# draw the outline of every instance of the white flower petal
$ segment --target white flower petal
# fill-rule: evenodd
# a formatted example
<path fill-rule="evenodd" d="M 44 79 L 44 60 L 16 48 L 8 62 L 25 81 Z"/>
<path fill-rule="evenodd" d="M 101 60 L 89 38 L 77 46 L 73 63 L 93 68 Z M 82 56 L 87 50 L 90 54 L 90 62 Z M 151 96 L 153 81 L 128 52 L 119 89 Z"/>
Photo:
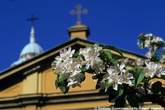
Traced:
<path fill-rule="evenodd" d="M 118 84 L 114 84 L 113 87 L 114 90 L 117 90 L 118 88 Z"/>
<path fill-rule="evenodd" d="M 146 71 L 145 76 L 147 77 L 151 77 L 152 79 L 155 75 L 159 77 L 161 73 L 161 71 L 160 71 L 162 68 L 163 67 L 159 64 L 157 64 L 153 62 L 146 61 L 145 63 L 146 65 L 145 69 Z"/>

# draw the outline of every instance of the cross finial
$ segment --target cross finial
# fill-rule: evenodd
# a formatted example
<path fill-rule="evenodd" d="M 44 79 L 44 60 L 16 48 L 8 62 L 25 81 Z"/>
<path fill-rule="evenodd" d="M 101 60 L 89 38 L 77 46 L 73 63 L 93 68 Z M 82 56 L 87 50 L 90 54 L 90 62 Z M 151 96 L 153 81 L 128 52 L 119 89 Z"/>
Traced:
<path fill-rule="evenodd" d="M 88 14 L 86 13 L 89 11 L 85 8 L 84 8 L 80 5 L 76 5 L 74 9 L 72 10 L 71 10 L 70 14 L 77 17 L 76 25 L 77 24 L 81 24 L 81 19 L 82 15 Z"/>
<path fill-rule="evenodd" d="M 30 35 L 30 43 L 34 43 L 35 41 L 35 33 L 34 22 L 39 19 L 33 15 L 31 17 L 26 20 L 29 21 L 30 21 L 32 26 L 31 28 Z"/>
<path fill-rule="evenodd" d="M 35 16 L 33 14 L 31 17 L 26 20 L 31 22 L 32 26 L 34 26 L 34 22 L 39 19 Z"/>

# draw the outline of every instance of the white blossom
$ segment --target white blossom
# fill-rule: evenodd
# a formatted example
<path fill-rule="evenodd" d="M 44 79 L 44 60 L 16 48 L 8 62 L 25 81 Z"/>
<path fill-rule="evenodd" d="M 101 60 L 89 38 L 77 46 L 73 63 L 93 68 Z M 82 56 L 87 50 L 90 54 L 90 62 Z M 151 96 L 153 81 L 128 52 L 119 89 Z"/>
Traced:
<path fill-rule="evenodd" d="M 131 80 L 133 79 L 133 74 L 129 73 L 125 72 L 127 73 L 124 73 L 119 75 L 120 79 L 119 77 L 119 81 L 121 84 L 125 83 L 123 84 L 128 84 L 130 86 L 134 85 L 133 84 Z"/>
<path fill-rule="evenodd" d="M 165 54 L 162 54 L 160 61 L 161 63 L 165 63 Z"/>
<path fill-rule="evenodd" d="M 152 37 L 154 38 L 150 41 L 153 43 L 164 42 L 162 38 L 158 37 Z"/>
<path fill-rule="evenodd" d="M 147 58 L 151 59 L 152 57 L 152 52 L 150 47 L 149 50 L 145 55 Z"/>
<path fill-rule="evenodd" d="M 117 65 L 119 68 L 119 73 L 125 73 L 126 72 L 125 65 L 126 64 L 121 64 L 120 66 L 119 64 Z"/>
<path fill-rule="evenodd" d="M 53 69 L 54 68 L 56 73 L 59 74 L 69 74 L 67 75 L 68 77 L 67 76 L 68 85 L 66 86 L 70 86 L 74 87 L 78 85 L 80 85 L 81 82 L 84 76 L 83 75 L 81 72 L 81 68 L 82 66 L 81 61 L 76 59 L 77 58 L 73 58 L 73 56 L 75 52 L 75 50 L 73 50 L 70 48 L 66 49 L 62 50 L 64 51 L 60 51 L 60 55 L 56 57 L 54 62 L 56 63 L 53 65 Z"/>
<path fill-rule="evenodd" d="M 159 44 L 163 42 L 164 44 L 164 40 L 161 38 L 157 36 L 154 36 L 154 35 L 150 33 L 148 34 L 143 35 L 145 39 L 144 41 L 138 41 L 138 45 L 141 47 L 145 48 L 156 48 L 154 49 L 159 48 Z M 144 43 L 144 47 L 143 46 Z"/>
<path fill-rule="evenodd" d="M 81 66 L 81 61 L 78 61 L 73 58 L 72 59 L 74 52 L 75 54 L 75 50 L 71 50 L 71 48 L 67 48 L 69 49 L 65 49 L 59 53 L 61 54 L 55 58 L 55 65 L 53 66 L 55 70 L 56 73 L 58 74 L 62 73 L 69 74 L 72 76 L 74 76 L 76 74 L 80 73 L 81 71 L 80 69 L 82 65 Z"/>
<path fill-rule="evenodd" d="M 113 85 L 114 90 L 117 90 L 118 86 L 118 84 L 129 84 L 127 85 L 132 86 L 132 81 L 131 80 L 133 79 L 133 75 L 132 74 L 127 72 L 125 66 L 125 64 L 120 64 L 122 65 L 118 65 L 118 70 L 116 67 L 112 66 L 111 67 L 107 69 L 108 77 L 104 80 L 108 80 L 108 83 Z"/>
<path fill-rule="evenodd" d="M 160 75 L 164 75 L 165 77 L 165 68 L 161 68 L 159 72 L 160 72 Z"/>
<path fill-rule="evenodd" d="M 165 47 L 163 47 L 163 50 L 160 61 L 161 63 L 165 63 Z"/>
<path fill-rule="evenodd" d="M 146 39 L 144 43 L 144 48 L 148 48 L 152 45 L 149 44 L 151 44 L 150 39 Z"/>
<path fill-rule="evenodd" d="M 68 86 L 67 84 L 68 87 L 73 86 L 74 88 L 77 84 L 78 86 L 78 81 L 74 80 L 70 78 L 68 81 Z"/>
<path fill-rule="evenodd" d="M 145 74 L 145 76 L 148 77 L 153 78 L 155 76 L 160 77 L 160 75 L 161 75 L 163 71 L 161 70 L 163 70 L 161 65 L 159 64 L 157 64 L 153 62 L 146 61 L 145 64 L 146 64 L 145 71 L 146 69 Z"/>
<path fill-rule="evenodd" d="M 54 68 L 57 74 L 64 73 L 70 73 L 71 72 L 70 69 L 68 69 L 71 64 L 73 63 L 73 59 L 71 57 L 70 59 L 58 61 L 58 59 L 55 66 L 55 68 Z"/>
<path fill-rule="evenodd" d="M 146 37 L 152 37 L 154 35 L 151 33 L 143 35 Z"/>
<path fill-rule="evenodd" d="M 72 65 L 71 70 L 72 68 L 72 73 L 70 77 L 73 77 L 80 73 L 81 72 L 80 68 L 83 66 L 80 64 L 73 65 L 72 63 L 71 67 Z"/>
<path fill-rule="evenodd" d="M 73 62 L 73 58 L 72 57 L 75 52 L 75 50 L 73 50 L 70 48 L 66 49 L 62 50 L 64 51 L 60 51 L 60 55 L 56 57 L 55 58 L 55 62 L 54 60 L 55 64 L 54 66 L 53 66 L 57 74 L 62 73 L 70 73 L 72 70 L 71 65 Z"/>
<path fill-rule="evenodd" d="M 68 58 L 72 58 L 72 57 L 75 52 L 75 50 L 72 50 L 70 46 L 68 49 L 63 49 L 65 50 L 60 51 L 60 56 L 57 56 L 55 59 L 58 61 L 62 61 L 70 59 Z"/>
<path fill-rule="evenodd" d="M 138 60 L 137 58 L 135 62 L 137 66 L 143 66 L 144 64 L 144 59 L 138 58 Z"/>
<path fill-rule="evenodd" d="M 80 84 L 83 80 L 85 76 L 84 75 L 84 74 L 80 72 L 76 72 L 71 75 L 70 76 L 68 79 L 68 86 L 73 86 L 71 87 L 80 86 Z"/>
<path fill-rule="evenodd" d="M 113 85 L 114 90 L 117 90 L 118 85 L 119 81 L 118 83 L 119 77 L 118 73 L 114 67 L 111 67 L 107 69 L 108 75 L 108 77 L 106 78 L 108 81 L 108 83 Z"/>
<path fill-rule="evenodd" d="M 120 84 L 124 83 L 130 85 L 131 87 L 132 83 L 131 79 L 133 79 L 133 75 L 132 74 L 127 72 L 126 67 L 126 65 L 124 64 L 119 65 L 117 66 L 121 69 L 118 70 L 120 70 L 119 73 L 119 82 Z"/>
<path fill-rule="evenodd" d="M 102 64 L 103 63 L 101 59 L 99 57 L 100 53 L 99 53 L 101 49 L 102 51 L 102 47 L 99 47 L 99 46 L 95 44 L 93 47 L 89 47 L 80 49 L 80 54 L 83 55 L 86 63 L 86 67 L 88 70 L 89 67 L 94 68 L 94 66 L 98 64 Z"/>

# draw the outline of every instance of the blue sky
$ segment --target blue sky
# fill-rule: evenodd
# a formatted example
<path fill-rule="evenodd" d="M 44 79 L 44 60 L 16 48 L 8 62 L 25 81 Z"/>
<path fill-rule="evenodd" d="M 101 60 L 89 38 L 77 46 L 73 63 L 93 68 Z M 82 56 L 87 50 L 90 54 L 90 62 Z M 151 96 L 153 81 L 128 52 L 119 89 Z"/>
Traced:
<path fill-rule="evenodd" d="M 91 34 L 88 40 L 111 45 L 125 50 L 130 51 L 135 53 L 144 54 L 144 51 L 139 49 L 136 44 L 137 40 L 137 36 L 141 33 L 153 33 L 164 38 L 165 40 L 165 0 L 1 0 L 0 3 L 0 53 L 1 51 L 0 60 L 0 71 L 1 71 L 9 67 L 11 63 L 17 60 L 21 51 L 25 45 L 29 42 L 29 38 L 30 24 L 25 20 L 33 14 L 35 14 L 40 20 L 36 22 L 36 32 L 37 42 L 43 47 L 45 51 L 56 46 L 61 44 L 69 40 L 67 32 L 67 27 L 74 25 L 76 21 L 75 17 L 69 15 L 70 10 L 77 4 L 81 4 L 81 5 L 89 10 L 89 14 L 84 16 L 82 22 L 90 27 Z"/>

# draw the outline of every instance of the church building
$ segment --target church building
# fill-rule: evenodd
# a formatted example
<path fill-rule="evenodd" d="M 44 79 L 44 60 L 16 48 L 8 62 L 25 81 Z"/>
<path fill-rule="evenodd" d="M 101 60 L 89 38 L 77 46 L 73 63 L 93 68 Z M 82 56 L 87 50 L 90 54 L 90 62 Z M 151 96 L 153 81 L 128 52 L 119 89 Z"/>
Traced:
<path fill-rule="evenodd" d="M 82 83 L 80 87 L 71 88 L 68 93 L 64 94 L 60 91 L 60 89 L 55 87 L 55 79 L 58 77 L 54 73 L 52 69 L 51 65 L 54 60 L 54 58 L 58 55 L 60 51 L 66 48 L 71 47 L 74 49 L 79 49 L 79 48 L 91 46 L 95 44 L 95 42 L 88 41 L 88 37 L 90 36 L 90 31 L 88 26 L 81 23 L 79 19 L 82 17 L 78 18 L 78 22 L 73 26 L 69 27 L 68 32 L 70 40 L 62 44 L 47 51 L 44 51 L 37 41 L 38 37 L 36 36 L 35 29 L 34 21 L 37 18 L 33 17 L 31 18 L 32 24 L 30 34 L 29 43 L 23 48 L 17 61 L 13 62 L 10 68 L 0 73 L 0 110 L 77 110 L 98 109 L 101 107 L 109 107 L 113 106 L 113 101 L 111 104 L 108 100 L 108 96 L 100 93 L 95 87 L 97 82 L 92 79 L 92 74 L 86 74 L 86 80 Z M 124 50 L 120 50 L 125 57 L 130 59 L 145 58 L 143 56 L 130 52 Z M 106 45 L 107 49 L 109 49 L 113 54 L 118 56 L 120 54 L 115 50 L 119 50 L 118 49 L 109 45 Z M 150 101 L 144 105 L 147 107 L 159 107 L 161 106 L 151 104 Z M 78 11 L 76 14 L 83 14 Z M 104 44 L 99 44 L 102 45 Z"/>

